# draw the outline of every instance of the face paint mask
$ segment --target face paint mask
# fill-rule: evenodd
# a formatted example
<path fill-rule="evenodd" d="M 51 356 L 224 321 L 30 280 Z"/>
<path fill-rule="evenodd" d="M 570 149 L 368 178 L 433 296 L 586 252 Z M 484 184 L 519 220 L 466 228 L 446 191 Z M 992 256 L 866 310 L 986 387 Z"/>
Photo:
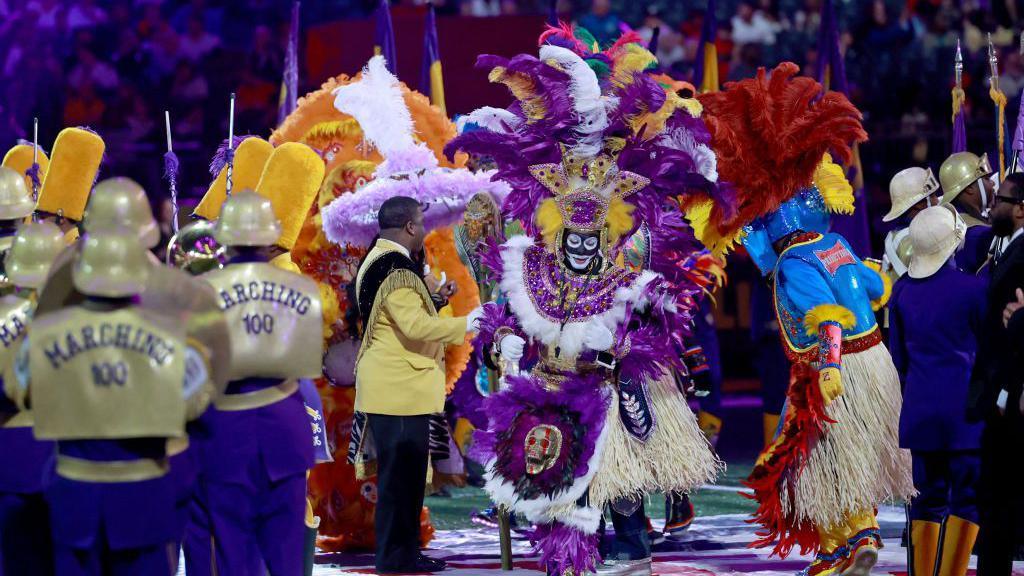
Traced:
<path fill-rule="evenodd" d="M 583 272 L 593 270 L 600 261 L 599 249 L 600 245 L 600 232 L 585 233 L 566 230 L 563 234 L 562 246 L 565 265 L 576 272 Z"/>

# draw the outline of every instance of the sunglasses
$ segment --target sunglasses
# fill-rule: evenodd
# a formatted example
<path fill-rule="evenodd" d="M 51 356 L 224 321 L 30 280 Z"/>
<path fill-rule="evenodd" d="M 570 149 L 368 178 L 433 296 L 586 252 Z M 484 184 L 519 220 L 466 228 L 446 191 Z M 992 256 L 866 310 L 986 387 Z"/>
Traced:
<path fill-rule="evenodd" d="M 994 199 L 996 203 L 1003 202 L 1008 204 L 1019 205 L 1024 204 L 1024 199 L 1019 199 L 1012 197 L 1000 195 L 995 195 Z"/>

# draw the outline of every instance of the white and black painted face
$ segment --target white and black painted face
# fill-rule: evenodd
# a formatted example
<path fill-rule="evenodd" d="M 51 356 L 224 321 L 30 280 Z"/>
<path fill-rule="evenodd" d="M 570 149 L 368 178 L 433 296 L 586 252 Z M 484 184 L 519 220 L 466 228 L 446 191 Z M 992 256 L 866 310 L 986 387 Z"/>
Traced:
<path fill-rule="evenodd" d="M 562 239 L 562 246 L 565 264 L 571 269 L 577 272 L 591 271 L 597 268 L 600 263 L 600 232 L 581 232 L 570 230 L 565 230 Z"/>

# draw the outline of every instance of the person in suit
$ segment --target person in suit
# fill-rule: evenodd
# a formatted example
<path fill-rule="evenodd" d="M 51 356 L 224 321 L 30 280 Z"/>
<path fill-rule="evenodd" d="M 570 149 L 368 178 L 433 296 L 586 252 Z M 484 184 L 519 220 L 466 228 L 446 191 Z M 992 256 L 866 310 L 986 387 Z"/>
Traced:
<path fill-rule="evenodd" d="M 427 473 L 430 414 L 443 412 L 445 395 L 444 344 L 461 344 L 479 316 L 478 310 L 466 317 L 440 318 L 435 303 L 422 277 L 423 271 L 410 257 L 423 249 L 425 234 L 422 209 L 416 200 L 402 195 L 384 201 L 378 212 L 379 236 L 357 272 L 356 283 L 357 302 L 364 331 L 356 365 L 356 411 L 366 414 L 369 435 L 364 437 L 364 444 L 372 439 L 376 454 L 378 485 L 378 500 L 375 514 L 376 568 L 379 573 L 436 572 L 444 570 L 446 563 L 423 556 L 419 550 L 419 526 Z M 441 296 L 446 298 L 454 293 L 454 284 L 449 282 L 439 289 Z"/>
<path fill-rule="evenodd" d="M 909 235 L 913 250 L 907 273 L 895 285 L 890 305 L 889 347 L 905 393 L 900 420 L 900 447 L 911 450 L 914 485 L 919 494 L 911 500 L 911 574 L 917 576 L 945 575 L 964 576 L 978 531 L 977 488 L 980 471 L 981 423 L 967 421 L 967 402 L 970 380 L 986 312 L 986 279 L 957 270 L 954 256 L 966 235 L 967 225 L 950 206 L 932 206 L 921 211 L 910 224 Z"/>
<path fill-rule="evenodd" d="M 980 575 L 1010 575 L 1015 547 L 1020 540 L 1021 524 L 1020 519 L 1024 513 L 1024 499 L 1019 488 L 1019 457 L 1024 449 L 1024 430 L 1021 407 L 1021 384 L 1024 379 L 1020 340 L 1014 340 L 1003 320 L 1006 305 L 1017 302 L 1017 290 L 1024 286 L 1024 191 L 1024 173 L 1008 174 L 995 195 L 992 216 L 994 235 L 1010 240 L 997 257 L 992 268 L 988 295 L 989 301 L 984 332 L 987 338 L 982 347 L 972 381 L 971 407 L 973 416 L 986 421 L 982 439 L 980 501 L 981 529 L 978 568 Z M 1011 314 L 1016 329 L 1019 314 Z"/>

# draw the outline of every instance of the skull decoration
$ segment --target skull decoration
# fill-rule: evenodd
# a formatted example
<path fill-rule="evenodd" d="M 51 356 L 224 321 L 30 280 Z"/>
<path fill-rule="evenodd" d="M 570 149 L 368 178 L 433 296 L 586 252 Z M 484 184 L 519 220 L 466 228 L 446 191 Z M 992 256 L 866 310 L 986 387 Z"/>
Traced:
<path fill-rule="evenodd" d="M 528 475 L 536 475 L 552 467 L 560 455 L 562 444 L 562 433 L 558 428 L 548 425 L 540 425 L 531 429 L 525 438 L 525 450 L 526 470 Z"/>

